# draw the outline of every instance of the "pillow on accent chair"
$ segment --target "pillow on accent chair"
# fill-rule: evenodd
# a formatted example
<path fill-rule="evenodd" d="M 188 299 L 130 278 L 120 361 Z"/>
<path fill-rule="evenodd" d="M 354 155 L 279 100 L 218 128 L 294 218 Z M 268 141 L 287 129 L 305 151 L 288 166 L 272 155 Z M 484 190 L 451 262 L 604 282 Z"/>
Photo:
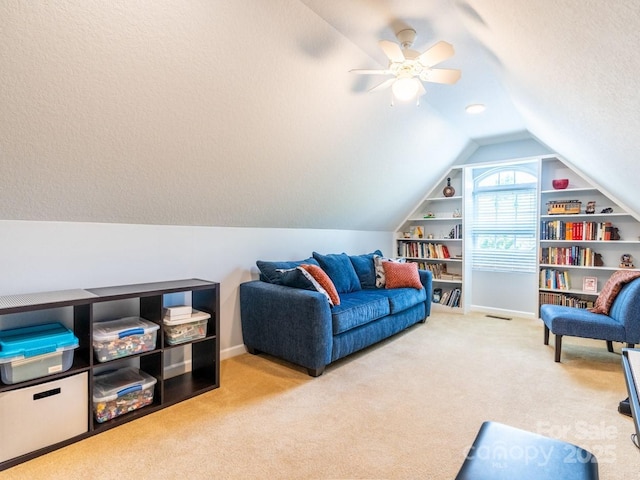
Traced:
<path fill-rule="evenodd" d="M 589 310 L 594 313 L 598 313 L 608 315 L 611 307 L 616 297 L 624 285 L 628 283 L 636 278 L 640 277 L 640 272 L 629 270 L 616 270 L 607 281 L 597 298 L 593 308 Z"/>
<path fill-rule="evenodd" d="M 324 293 L 332 306 L 336 306 L 340 305 L 340 298 L 333 283 L 327 274 L 317 265 L 304 264 L 298 267 L 307 278 L 314 286 L 317 291 L 321 293 Z"/>
<path fill-rule="evenodd" d="M 349 256 L 350 260 L 359 279 L 362 288 L 375 288 L 375 278 L 376 280 L 374 257 L 375 255 L 382 256 L 382 253 L 379 249 L 371 253 L 359 255 Z"/>
<path fill-rule="evenodd" d="M 360 280 L 359 279 L 349 257 L 346 253 L 338 254 L 331 254 L 323 255 L 313 251 L 313 257 L 332 281 L 338 293 L 347 293 L 361 290 Z"/>
<path fill-rule="evenodd" d="M 314 258 L 310 257 L 306 259 L 298 261 L 265 261 L 257 260 L 256 264 L 260 272 L 260 279 L 269 283 L 281 284 L 282 271 L 289 270 L 303 264 L 319 265 L 317 261 Z"/>
<path fill-rule="evenodd" d="M 381 256 L 374 255 L 375 273 L 376 277 L 375 282 L 375 286 L 378 288 L 384 288 L 386 283 L 385 272 L 382 263 L 385 261 L 396 263 L 406 263 L 406 258 L 394 259 L 388 258 Z"/>
<path fill-rule="evenodd" d="M 423 288 L 418 271 L 418 265 L 412 262 L 402 263 L 397 262 L 383 261 L 382 264 L 385 274 L 386 279 L 385 288 L 389 289 L 398 288 L 414 288 L 420 290 Z"/>

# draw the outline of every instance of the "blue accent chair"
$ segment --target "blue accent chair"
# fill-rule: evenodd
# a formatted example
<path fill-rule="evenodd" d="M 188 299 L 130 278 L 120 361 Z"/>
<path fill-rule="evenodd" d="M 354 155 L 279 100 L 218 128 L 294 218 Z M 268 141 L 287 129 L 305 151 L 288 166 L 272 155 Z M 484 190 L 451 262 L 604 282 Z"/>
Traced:
<path fill-rule="evenodd" d="M 606 340 L 608 352 L 613 352 L 613 341 L 626 343 L 628 348 L 632 348 L 640 342 L 640 277 L 623 286 L 614 301 L 608 315 L 591 312 L 585 309 L 548 304 L 541 305 L 540 316 L 544 324 L 544 344 L 549 345 L 549 331 L 555 335 L 555 361 L 560 363 L 562 340 L 562 336 L 568 336 Z"/>

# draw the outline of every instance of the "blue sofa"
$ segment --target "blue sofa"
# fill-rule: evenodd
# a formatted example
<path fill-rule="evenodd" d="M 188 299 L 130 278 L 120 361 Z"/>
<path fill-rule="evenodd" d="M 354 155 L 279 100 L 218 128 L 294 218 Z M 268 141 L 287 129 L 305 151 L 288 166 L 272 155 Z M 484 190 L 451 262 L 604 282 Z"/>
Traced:
<path fill-rule="evenodd" d="M 369 254 L 350 256 L 343 254 L 321 255 L 315 252 L 309 259 L 291 262 L 257 262 L 261 279 L 240 284 L 240 302 L 243 339 L 248 352 L 255 354 L 262 352 L 306 368 L 310 376 L 316 377 L 322 374 L 326 365 L 399 332 L 418 322 L 425 322 L 430 313 L 432 293 L 432 276 L 430 271 L 418 270 L 420 288 L 385 288 L 380 285 L 380 276 L 376 277 L 376 256 L 379 264 L 384 258 L 379 250 Z M 325 294 L 303 285 L 297 285 L 286 277 L 301 270 L 300 265 L 319 265 L 333 282 L 339 295 L 340 304 L 333 307 Z"/>

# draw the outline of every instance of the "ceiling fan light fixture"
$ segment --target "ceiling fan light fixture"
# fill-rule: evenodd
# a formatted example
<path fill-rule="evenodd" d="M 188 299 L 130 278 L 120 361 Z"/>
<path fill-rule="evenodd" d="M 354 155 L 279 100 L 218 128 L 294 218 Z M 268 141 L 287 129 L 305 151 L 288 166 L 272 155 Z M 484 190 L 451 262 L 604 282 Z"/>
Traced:
<path fill-rule="evenodd" d="M 412 100 L 416 98 L 419 88 L 419 86 L 416 81 L 412 78 L 408 78 L 398 78 L 393 84 L 391 88 L 395 99 L 401 102 L 407 102 Z"/>

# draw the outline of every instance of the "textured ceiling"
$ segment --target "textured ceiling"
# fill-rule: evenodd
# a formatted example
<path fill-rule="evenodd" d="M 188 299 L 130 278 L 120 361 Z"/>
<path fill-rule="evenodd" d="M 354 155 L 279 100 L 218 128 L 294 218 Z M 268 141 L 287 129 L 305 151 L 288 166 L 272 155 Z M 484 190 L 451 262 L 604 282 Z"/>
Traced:
<path fill-rule="evenodd" d="M 452 163 L 463 160 L 480 145 L 530 135 L 555 150 L 639 212 L 634 180 L 640 172 L 635 139 L 640 126 L 638 94 L 640 22 L 635 1 L 555 0 L 386 1 L 378 0 L 289 0 L 111 1 L 91 0 L 32 2 L 0 1 L 0 219 L 265 227 L 393 230 Z M 366 93 L 376 80 L 348 74 L 351 68 L 378 68 L 386 63 L 376 41 L 394 38 L 394 29 L 409 24 L 419 33 L 414 48 L 422 51 L 440 39 L 453 43 L 457 54 L 441 66 L 462 69 L 463 77 L 455 86 L 429 85 L 420 105 L 389 106 L 388 92 Z M 465 104 L 486 102 L 487 112 L 473 117 L 463 114 Z"/>

